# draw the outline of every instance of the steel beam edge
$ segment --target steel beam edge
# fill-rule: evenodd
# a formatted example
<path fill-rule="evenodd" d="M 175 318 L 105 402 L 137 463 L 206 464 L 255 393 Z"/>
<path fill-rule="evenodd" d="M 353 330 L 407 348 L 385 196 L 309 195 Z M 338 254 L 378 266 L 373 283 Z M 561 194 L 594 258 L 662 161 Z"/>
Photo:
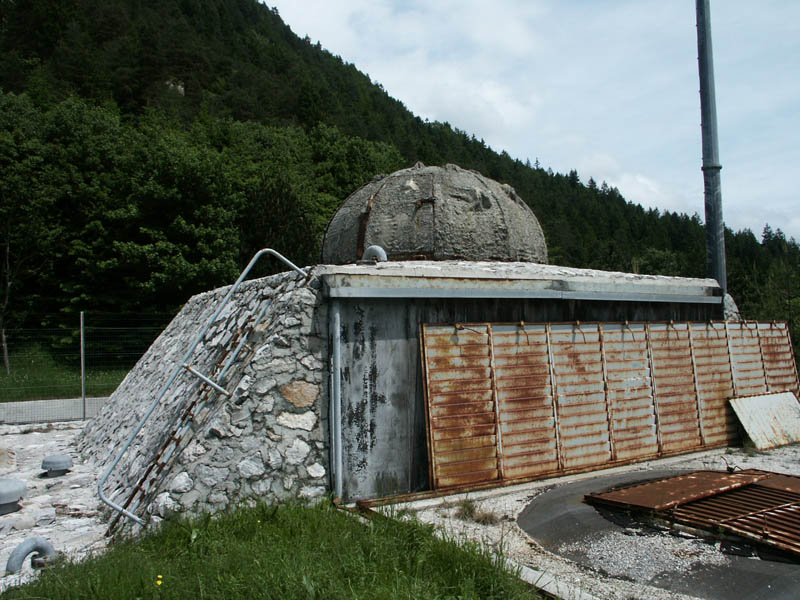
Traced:
<path fill-rule="evenodd" d="M 363 287 L 331 287 L 325 286 L 325 295 L 329 298 L 389 298 L 393 299 L 404 298 L 474 299 L 496 298 L 501 299 L 553 299 L 609 301 L 628 301 L 705 304 L 722 304 L 722 296 L 666 294 L 598 292 L 584 291 L 563 291 L 542 289 L 516 290 L 461 288 L 435 288 L 419 287 L 397 288 Z"/>

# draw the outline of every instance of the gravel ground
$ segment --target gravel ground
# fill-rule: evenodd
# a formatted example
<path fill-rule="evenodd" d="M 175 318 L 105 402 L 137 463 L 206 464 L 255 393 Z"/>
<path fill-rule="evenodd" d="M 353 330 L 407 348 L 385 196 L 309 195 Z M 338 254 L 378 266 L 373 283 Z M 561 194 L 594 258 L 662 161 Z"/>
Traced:
<path fill-rule="evenodd" d="M 727 556 L 719 551 L 718 546 L 699 539 L 690 539 L 655 533 L 651 535 L 639 533 L 613 531 L 589 540 L 589 546 L 584 542 L 565 545 L 559 548 L 558 553 L 581 552 L 586 555 L 588 563 L 597 571 L 614 578 L 628 579 L 642 583 L 651 581 L 662 573 L 672 571 L 687 571 L 696 565 L 703 564 L 724 565 L 730 562 Z"/>
<path fill-rule="evenodd" d="M 718 546 L 690 536 L 684 537 L 655 533 L 649 529 L 629 528 L 587 540 L 579 548 L 563 547 L 559 551 L 581 550 L 586 559 L 580 564 L 545 550 L 518 527 L 516 520 L 522 510 L 538 495 L 551 488 L 584 478 L 595 477 L 598 473 L 589 473 L 485 492 L 479 492 L 391 507 L 395 511 L 409 510 L 422 521 L 436 525 L 444 534 L 455 538 L 476 540 L 502 552 L 517 564 L 527 566 L 558 582 L 561 597 L 617 599 L 646 598 L 655 600 L 692 598 L 685 595 L 645 584 L 661 572 L 669 570 L 687 571 L 699 564 L 724 566 L 730 559 L 720 552 Z M 744 469 L 752 468 L 800 475 L 800 444 L 756 453 L 747 452 L 740 448 L 705 452 L 683 457 L 676 457 L 611 469 L 603 473 L 639 471 L 645 479 L 648 471 L 666 469 L 684 470 L 699 469 L 724 470 L 729 465 Z M 459 505 L 464 499 L 472 502 L 477 513 L 494 514 L 498 519 L 496 524 L 484 525 L 458 517 Z"/>
<path fill-rule="evenodd" d="M 518 564 L 535 569 L 534 578 L 554 579 L 561 598 L 588 598 L 629 599 L 633 598 L 676 599 L 689 597 L 642 584 L 666 567 L 688 569 L 695 563 L 720 564 L 729 559 L 714 546 L 697 539 L 652 534 L 640 529 L 630 528 L 588 541 L 581 549 L 586 555 L 586 567 L 544 550 L 517 526 L 516 519 L 533 498 L 549 489 L 581 478 L 594 477 L 596 472 L 499 489 L 393 506 L 383 509 L 398 514 L 413 514 L 422 521 L 435 524 L 442 534 L 459 540 L 470 539 L 503 551 L 504 555 Z M 101 474 L 92 464 L 79 462 L 74 442 L 82 427 L 81 422 L 38 426 L 0 426 L 0 476 L 24 480 L 28 488 L 20 511 L 0 516 L 0 569 L 4 570 L 9 555 L 18 544 L 31 537 L 38 536 L 50 540 L 56 548 L 74 558 L 82 558 L 105 547 L 105 526 L 99 519 L 96 483 Z M 659 469 L 724 469 L 729 465 L 741 468 L 755 468 L 798 475 L 800 470 L 800 446 L 790 446 L 759 453 L 748 453 L 740 449 L 707 452 L 617 468 L 605 472 L 638 471 L 646 478 L 648 471 Z M 47 454 L 70 454 L 75 462 L 73 469 L 62 478 L 41 478 L 41 461 Z M 0 577 L 0 591 L 32 576 L 28 559 L 21 575 Z M 459 517 L 460 506 L 465 499 L 484 516 L 481 523 Z"/>
<path fill-rule="evenodd" d="M 42 537 L 51 542 L 56 550 L 74 558 L 81 558 L 105 547 L 105 526 L 98 518 L 98 501 L 95 484 L 100 475 L 94 466 L 80 461 L 72 443 L 84 424 L 78 422 L 25 426 L 0 426 L 0 477 L 25 481 L 27 490 L 20 504 L 21 510 L 0 516 L 0 575 L 4 575 L 9 556 L 20 543 L 32 537 Z M 41 463 L 44 457 L 55 454 L 69 454 L 73 457 L 74 467 L 64 476 L 53 478 L 42 477 Z M 28 580 L 33 575 L 28 558 L 19 574 L 0 577 L 0 593 L 8 586 Z"/>

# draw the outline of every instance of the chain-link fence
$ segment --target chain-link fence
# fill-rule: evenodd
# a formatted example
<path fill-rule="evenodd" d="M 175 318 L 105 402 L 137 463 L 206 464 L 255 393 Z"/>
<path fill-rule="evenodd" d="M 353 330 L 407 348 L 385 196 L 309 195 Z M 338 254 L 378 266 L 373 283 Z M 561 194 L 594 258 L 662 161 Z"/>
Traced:
<path fill-rule="evenodd" d="M 164 328 L 172 315 L 150 315 L 146 317 L 124 317 L 86 313 L 77 318 L 74 327 L 5 330 L 5 346 L 0 348 L 2 359 L 0 366 L 0 424 L 43 422 L 91 418 Z"/>

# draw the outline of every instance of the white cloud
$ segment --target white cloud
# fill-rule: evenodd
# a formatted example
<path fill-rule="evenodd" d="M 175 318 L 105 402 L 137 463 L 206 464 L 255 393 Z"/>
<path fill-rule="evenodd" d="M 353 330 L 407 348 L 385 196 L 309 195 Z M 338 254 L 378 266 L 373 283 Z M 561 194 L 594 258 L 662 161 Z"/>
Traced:
<path fill-rule="evenodd" d="M 418 116 L 447 122 L 522 160 L 539 158 L 542 165 L 563 173 L 576 167 L 585 182 L 591 177 L 617 186 L 627 199 L 663 209 L 703 214 L 696 37 L 694 3 L 656 0 L 577 2 L 546 0 L 436 0 L 338 0 L 273 0 L 285 20 L 299 36 L 307 35 L 368 74 Z M 713 3 L 712 11 L 724 211 L 728 225 L 759 232 L 767 220 L 800 240 L 792 167 L 800 162 L 800 148 L 794 140 L 800 121 L 800 3 L 728 1 Z"/>

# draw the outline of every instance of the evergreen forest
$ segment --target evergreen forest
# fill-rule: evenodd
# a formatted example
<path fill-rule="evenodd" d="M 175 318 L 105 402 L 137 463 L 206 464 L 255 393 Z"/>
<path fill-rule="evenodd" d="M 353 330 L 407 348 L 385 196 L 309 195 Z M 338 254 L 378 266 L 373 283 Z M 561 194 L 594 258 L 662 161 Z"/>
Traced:
<path fill-rule="evenodd" d="M 448 123 L 422 121 L 358 69 L 322 47 L 294 34 L 275 9 L 251 0 L 0 0 L 0 328 L 65 327 L 79 310 L 123 314 L 172 313 L 193 294 L 232 282 L 255 251 L 269 245 L 301 265 L 318 263 L 320 237 L 341 200 L 378 173 L 387 173 L 420 161 L 433 166 L 452 162 L 513 186 L 541 220 L 552 264 L 643 273 L 704 277 L 705 235 L 700 216 L 650 210 L 626 201 L 617 189 L 574 172 L 561 174 L 488 147 L 483 140 Z M 729 289 L 746 318 L 790 321 L 795 344 L 799 338 L 800 246 L 767 224 L 761 232 L 726 230 Z M 265 264 L 260 274 L 282 269 L 276 264 Z"/>

